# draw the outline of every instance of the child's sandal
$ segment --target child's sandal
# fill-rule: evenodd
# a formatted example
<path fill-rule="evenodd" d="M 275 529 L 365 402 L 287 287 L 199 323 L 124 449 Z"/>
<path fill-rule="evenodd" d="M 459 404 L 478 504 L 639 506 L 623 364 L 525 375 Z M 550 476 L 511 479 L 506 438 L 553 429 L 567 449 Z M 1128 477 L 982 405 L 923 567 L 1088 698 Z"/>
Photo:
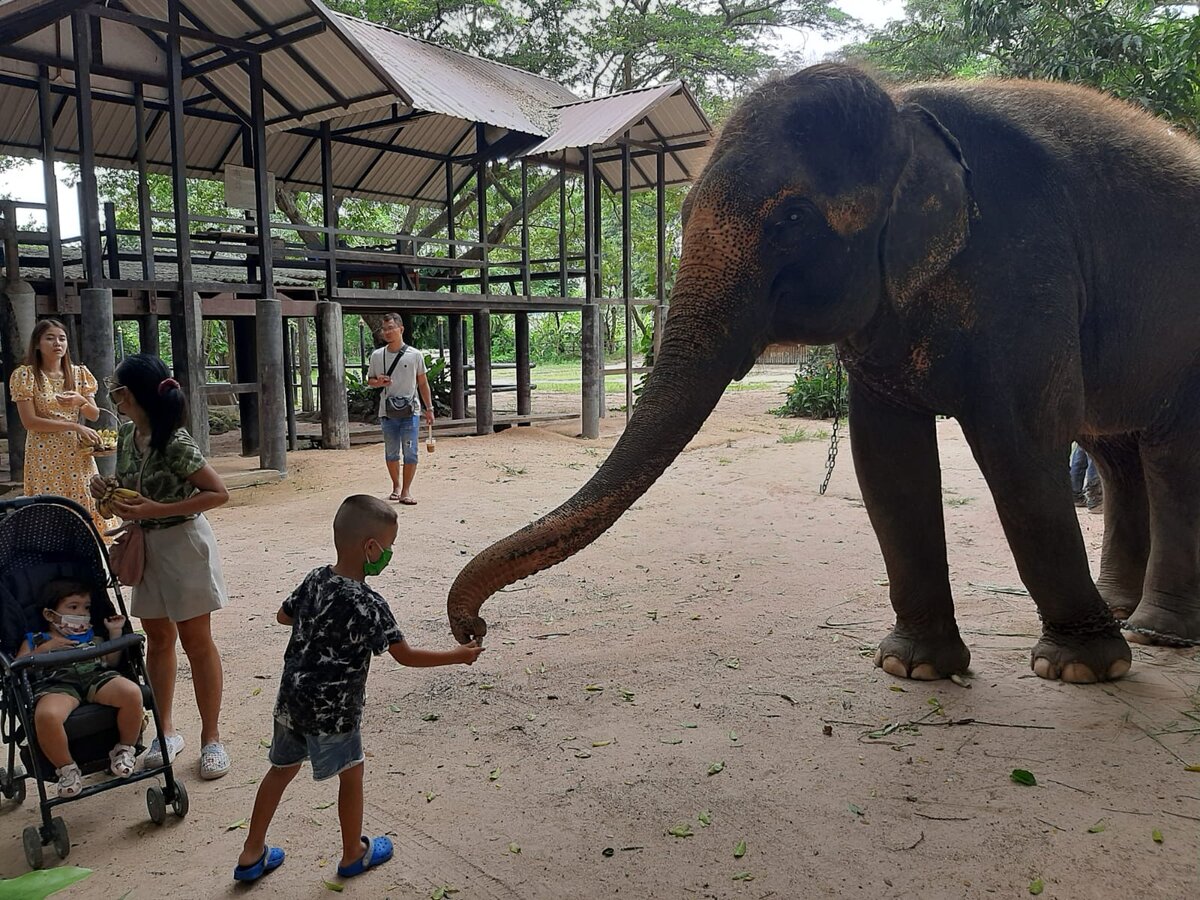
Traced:
<path fill-rule="evenodd" d="M 131 745 L 118 744 L 110 752 L 110 773 L 119 778 L 126 778 L 132 775 L 136 766 L 136 749 Z"/>
<path fill-rule="evenodd" d="M 363 835 L 362 840 L 365 846 L 364 854 L 360 859 L 347 866 L 338 866 L 337 871 L 338 876 L 342 878 L 354 877 L 391 859 L 394 851 L 393 844 L 390 838 L 381 836 L 370 839 Z"/>

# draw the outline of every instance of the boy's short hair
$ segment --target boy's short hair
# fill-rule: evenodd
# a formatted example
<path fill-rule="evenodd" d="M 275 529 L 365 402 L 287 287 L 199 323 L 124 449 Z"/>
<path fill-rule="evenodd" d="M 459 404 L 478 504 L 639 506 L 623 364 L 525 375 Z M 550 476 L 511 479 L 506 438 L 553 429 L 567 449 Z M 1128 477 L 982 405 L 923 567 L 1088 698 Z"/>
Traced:
<path fill-rule="evenodd" d="M 399 326 L 403 329 L 404 325 L 403 319 L 398 313 L 384 313 L 381 318 L 381 325 L 391 323 Z"/>
<path fill-rule="evenodd" d="M 44 609 L 56 610 L 58 604 L 68 597 L 81 595 L 92 598 L 92 590 L 89 586 L 78 580 L 61 578 L 52 580 L 43 587 L 41 593 L 41 602 Z"/>
<path fill-rule="evenodd" d="M 394 507 L 374 496 L 360 494 L 347 497 L 340 506 L 335 516 L 333 525 L 335 545 L 341 545 L 368 538 L 377 537 L 385 530 L 398 522 L 398 515 Z"/>

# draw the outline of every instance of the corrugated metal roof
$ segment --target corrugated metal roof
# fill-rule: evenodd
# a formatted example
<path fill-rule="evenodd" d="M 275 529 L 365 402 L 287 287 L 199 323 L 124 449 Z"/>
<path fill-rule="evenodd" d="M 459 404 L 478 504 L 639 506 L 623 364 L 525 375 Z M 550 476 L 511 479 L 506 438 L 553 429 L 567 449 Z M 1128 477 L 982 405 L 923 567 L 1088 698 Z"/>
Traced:
<path fill-rule="evenodd" d="M 626 131 L 635 142 L 670 148 L 665 164 L 667 183 L 689 182 L 704 162 L 711 128 L 689 91 L 679 82 L 586 101 L 550 79 L 434 45 L 364 21 L 332 13 L 315 0 L 256 0 L 250 8 L 223 0 L 184 0 L 186 25 L 244 39 L 270 40 L 274 23 L 286 23 L 285 32 L 323 20 L 325 31 L 263 54 L 264 77 L 271 88 L 264 99 L 269 126 L 268 163 L 279 184 L 302 190 L 320 190 L 320 159 L 311 125 L 325 119 L 334 131 L 334 190 L 369 199 L 445 203 L 445 159 L 454 155 L 452 178 L 457 185 L 470 176 L 471 156 L 477 153 L 475 123 L 486 125 L 485 139 L 492 143 L 511 131 L 545 139 L 526 154 L 553 163 L 579 164 L 583 145 L 613 151 Z M 241 120 L 249 114 L 249 82 L 244 66 L 233 64 L 184 81 L 189 114 L 185 123 L 187 175 L 220 179 L 227 163 L 242 163 Z M 130 95 L 129 83 L 94 74 L 95 105 L 93 131 L 98 165 L 132 168 L 136 146 L 133 107 L 106 99 L 106 92 Z M 0 85 L 0 151 L 38 159 L 41 152 L 36 90 L 5 84 Z M 127 68 L 163 75 L 166 57 L 161 44 L 128 23 L 100 20 L 104 47 Z M 61 159 L 75 159 L 78 143 L 74 96 L 56 92 L 55 144 Z M 147 149 L 151 171 L 171 171 L 169 136 L 163 112 L 149 102 Z M 65 22 L 30 35 L 16 45 L 71 62 L 70 27 Z M 55 6 L 54 0 L 0 0 L 0 28 L 8 11 L 25 13 Z M 166 0 L 124 0 L 130 12 L 161 20 L 166 16 Z M 655 184 L 654 159 L 636 159 L 630 186 L 635 190 Z M 620 186 L 620 162 L 601 151 L 596 158 L 601 176 L 613 187 Z M 36 77 L 36 64 L 7 57 L 0 46 L 0 71 Z M 52 81 L 63 87 L 74 87 L 73 72 L 65 67 L 51 69 Z M 204 43 L 188 37 L 182 41 L 185 55 L 204 54 Z M 165 99 L 165 88 L 146 83 L 147 101 Z M 353 136 L 340 141 L 335 132 L 354 127 Z M 405 149 L 422 151 L 439 159 L 403 153 Z"/>
<path fill-rule="evenodd" d="M 579 100 L 577 95 L 553 80 L 498 63 L 477 58 L 415 38 L 376 24 L 346 16 L 339 16 L 349 31 L 409 93 L 415 108 L 540 136 L 549 135 L 557 125 L 550 107 Z"/>

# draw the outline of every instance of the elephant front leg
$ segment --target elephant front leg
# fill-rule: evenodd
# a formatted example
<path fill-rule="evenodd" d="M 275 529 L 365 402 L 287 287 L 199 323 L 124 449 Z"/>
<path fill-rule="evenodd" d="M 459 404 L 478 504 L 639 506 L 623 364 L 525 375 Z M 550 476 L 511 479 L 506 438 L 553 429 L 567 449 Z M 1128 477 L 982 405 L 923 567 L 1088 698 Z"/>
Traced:
<path fill-rule="evenodd" d="M 1045 446 L 1019 424 L 1025 417 L 992 415 L 986 422 L 964 423 L 964 431 L 988 483 L 1021 578 L 1038 607 L 1043 626 L 1042 638 L 1031 651 L 1031 667 L 1040 677 L 1078 683 L 1110 680 L 1124 675 L 1130 668 L 1131 651 L 1091 578 L 1084 543 L 1073 504 L 1067 469 L 1067 443 Z"/>
<path fill-rule="evenodd" d="M 850 429 L 853 459 L 864 502 L 884 558 L 896 623 L 891 633 L 881 641 L 874 661 L 888 673 L 900 677 L 929 680 L 967 672 L 971 656 L 959 633 L 955 620 L 948 570 L 941 490 L 941 478 L 934 417 L 899 409 L 881 401 L 852 381 Z"/>

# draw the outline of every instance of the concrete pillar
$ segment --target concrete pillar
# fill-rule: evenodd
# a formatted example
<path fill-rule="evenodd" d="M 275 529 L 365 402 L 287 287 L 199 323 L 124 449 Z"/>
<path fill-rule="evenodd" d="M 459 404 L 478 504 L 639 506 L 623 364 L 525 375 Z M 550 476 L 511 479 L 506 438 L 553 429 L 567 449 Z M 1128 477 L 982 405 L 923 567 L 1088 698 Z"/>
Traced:
<path fill-rule="evenodd" d="M 92 372 L 98 383 L 96 402 L 101 411 L 99 423 L 91 423 L 98 428 L 114 428 L 116 423 L 105 383 L 115 372 L 115 349 L 113 323 L 113 296 L 111 288 L 82 288 L 80 295 L 81 314 L 80 361 Z M 101 474 L 107 476 L 115 474 L 115 457 L 100 457 L 96 461 Z"/>
<path fill-rule="evenodd" d="M 322 433 L 322 445 L 324 449 L 346 450 L 350 448 L 350 436 L 345 371 L 343 325 L 342 309 L 340 303 L 320 300 L 317 304 L 316 327 L 319 402 Z"/>
<path fill-rule="evenodd" d="M 259 401 L 260 467 L 286 474 L 287 468 L 286 450 L 287 430 L 282 308 L 279 299 L 255 299 L 256 313 L 257 365 L 259 388 Z"/>

